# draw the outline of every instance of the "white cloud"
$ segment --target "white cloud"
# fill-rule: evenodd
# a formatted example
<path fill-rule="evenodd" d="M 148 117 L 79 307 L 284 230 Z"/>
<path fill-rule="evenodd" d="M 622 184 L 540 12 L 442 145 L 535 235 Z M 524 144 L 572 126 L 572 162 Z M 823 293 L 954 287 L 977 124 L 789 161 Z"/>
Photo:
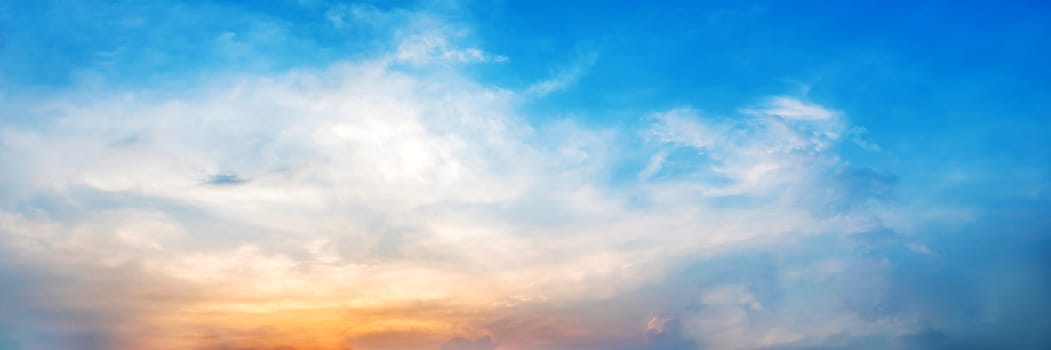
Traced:
<path fill-rule="evenodd" d="M 319 69 L 255 77 L 225 77 L 195 88 L 193 93 L 110 95 L 59 105 L 39 103 L 54 118 L 36 125 L 4 126 L 0 138 L 5 210 L 0 247 L 37 266 L 66 271 L 70 266 L 134 270 L 188 291 L 212 288 L 207 296 L 187 292 L 191 309 L 218 314 L 363 310 L 374 313 L 423 301 L 461 310 L 466 316 L 451 319 L 415 313 L 398 320 L 430 335 L 483 326 L 483 319 L 509 305 L 527 307 L 604 299 L 660 278 L 668 266 L 688 255 L 717 253 L 762 238 L 830 231 L 855 232 L 866 228 L 856 220 L 817 220 L 792 195 L 809 187 L 815 172 L 839 166 L 827 146 L 838 141 L 843 122 L 823 107 L 777 97 L 762 113 L 781 117 L 735 121 L 706 117 L 687 107 L 652 114 L 644 138 L 656 149 L 634 183 L 612 185 L 602 180 L 617 170 L 619 144 L 638 133 L 590 129 L 567 122 L 534 126 L 514 108 L 516 96 L 549 94 L 570 84 L 584 68 L 519 92 L 484 86 L 459 75 L 454 66 L 433 63 L 498 61 L 498 57 L 455 45 L 440 31 L 423 31 L 405 37 L 391 54 Z M 657 177 L 671 149 L 690 149 L 712 159 L 681 177 Z M 401 329 L 388 318 L 364 322 L 355 337 Z M 763 311 L 765 305 L 750 297 L 726 310 L 729 319 L 740 319 L 742 313 Z M 715 200 L 735 194 L 767 199 L 750 207 L 721 207 Z M 396 69 L 407 61 L 441 74 L 418 76 Z M 215 186 L 216 178 L 236 179 L 237 186 Z M 189 330 L 201 324 L 176 323 L 165 326 Z M 783 119 L 808 119 L 811 125 L 796 125 Z M 148 299 L 131 312 L 150 310 Z M 143 286 L 132 285 L 117 293 L 132 293 Z"/>
<path fill-rule="evenodd" d="M 374 6 L 367 4 L 338 4 L 328 8 L 325 13 L 325 17 L 332 26 L 340 29 L 356 25 L 360 26 L 383 27 L 389 26 L 395 24 L 404 20 L 406 16 L 410 16 L 411 12 L 398 9 L 387 11 L 380 10 Z"/>
<path fill-rule="evenodd" d="M 781 191 L 806 184 L 810 169 L 825 167 L 821 146 L 805 140 L 804 130 L 776 121 L 736 123 L 706 120 L 688 108 L 654 114 L 647 138 L 659 145 L 697 149 L 715 159 L 711 168 L 698 170 L 734 180 L 730 184 L 698 178 L 685 181 L 649 180 L 660 168 L 660 152 L 640 174 L 642 183 L 612 188 L 598 180 L 614 169 L 617 140 L 597 131 L 566 124 L 536 128 L 520 118 L 512 107 L 513 92 L 481 86 L 453 75 L 443 81 L 415 79 L 380 60 L 348 63 L 319 71 L 304 71 L 205 86 L 197 97 L 144 98 L 99 96 L 96 101 L 55 107 L 56 120 L 34 127 L 4 128 L 2 159 L 21 175 L 7 178 L 4 186 L 20 194 L 8 200 L 18 204 L 40 195 L 61 198 L 78 214 L 69 219 L 15 218 L 49 224 L 49 231 L 22 230 L 22 236 L 64 243 L 62 255 L 32 254 L 43 265 L 50 259 L 77 259 L 88 265 L 123 266 L 133 262 L 153 274 L 189 285 L 218 284 L 231 300 L 250 295 L 316 305 L 394 305 L 420 299 L 448 302 L 465 298 L 478 310 L 482 305 L 561 302 L 612 297 L 619 288 L 647 283 L 678 257 L 699 252 L 711 252 L 756 238 L 795 232 L 819 232 L 841 224 L 811 219 Z M 779 198 L 748 209 L 719 208 L 706 200 L 731 193 Z M 208 183 L 218 175 L 240 178 L 237 186 L 219 186 Z M 110 202 L 115 208 L 93 208 L 86 192 Z M 642 195 L 652 204 L 649 208 L 633 207 L 627 198 Z M 66 239 L 36 235 L 58 230 L 82 237 Z M 141 221 L 126 211 L 139 209 L 150 219 Z M 196 214 L 173 212 L 170 206 L 191 208 Z M 321 284 L 327 291 L 302 294 Z"/>
<path fill-rule="evenodd" d="M 598 53 L 590 53 L 581 56 L 571 65 L 548 79 L 533 84 L 527 87 L 525 91 L 525 96 L 540 97 L 546 96 L 552 93 L 566 89 L 572 85 L 594 64 L 598 57 Z"/>
<path fill-rule="evenodd" d="M 667 152 L 661 151 L 652 155 L 649 159 L 644 169 L 637 174 L 640 179 L 646 179 L 654 175 L 659 172 L 667 156 Z"/>
<path fill-rule="evenodd" d="M 436 62 L 476 63 L 493 62 L 504 62 L 509 59 L 505 56 L 488 54 L 477 48 L 456 48 L 449 44 L 445 35 L 438 33 L 422 33 L 413 35 L 401 42 L 394 57 L 398 61 L 416 64 L 420 64 Z"/>
<path fill-rule="evenodd" d="M 838 112 L 829 110 L 819 105 L 802 101 L 791 97 L 779 96 L 770 98 L 762 105 L 756 108 L 745 109 L 747 113 L 758 115 L 779 117 L 789 120 L 825 120 L 837 116 Z"/>
<path fill-rule="evenodd" d="M 388 48 L 388 59 L 392 62 L 416 65 L 424 65 L 438 63 L 454 63 L 458 64 L 481 63 L 500 63 L 509 60 L 506 56 L 488 53 L 479 48 L 467 44 L 470 31 L 465 26 L 445 21 L 428 12 L 395 8 L 384 11 L 370 4 L 337 4 L 329 6 L 325 13 L 325 17 L 334 28 L 342 30 L 354 29 L 371 33 L 385 39 L 386 44 L 394 46 Z"/>
<path fill-rule="evenodd" d="M 844 121 L 833 118 L 819 120 L 803 125 L 772 118 L 730 119 L 702 118 L 699 112 L 685 107 L 651 115 L 651 119 L 655 121 L 645 134 L 651 141 L 671 147 L 691 149 L 706 158 L 691 174 L 708 178 L 723 179 L 727 181 L 708 181 L 696 183 L 703 192 L 710 195 L 754 194 L 776 193 L 779 189 L 796 187 L 805 182 L 808 177 L 815 176 L 812 172 L 841 166 L 833 153 L 828 153 L 828 147 L 840 141 Z M 652 161 L 646 169 L 648 174 L 659 170 L 659 163 Z"/>
<path fill-rule="evenodd" d="M 917 243 L 909 243 L 905 245 L 908 249 L 914 252 L 921 254 L 929 255 L 932 254 L 931 250 L 926 245 Z"/>

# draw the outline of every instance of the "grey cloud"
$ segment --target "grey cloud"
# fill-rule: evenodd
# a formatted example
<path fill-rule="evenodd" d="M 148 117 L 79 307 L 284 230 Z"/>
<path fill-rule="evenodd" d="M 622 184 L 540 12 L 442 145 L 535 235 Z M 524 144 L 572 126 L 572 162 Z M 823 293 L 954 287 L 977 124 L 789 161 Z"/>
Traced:
<path fill-rule="evenodd" d="M 818 178 L 821 184 L 814 184 L 811 189 L 824 192 L 825 197 L 814 201 L 814 203 L 823 203 L 824 207 L 817 209 L 822 212 L 829 214 L 836 214 L 851 210 L 871 208 L 875 204 L 881 204 L 895 199 L 899 180 L 895 175 L 880 172 L 870 168 L 851 166 L 844 166 Z"/>
<path fill-rule="evenodd" d="M 210 177 L 206 182 L 209 184 L 219 186 L 230 186 L 243 184 L 248 182 L 249 180 L 234 174 L 217 174 Z"/>
<path fill-rule="evenodd" d="M 476 339 L 471 339 L 459 337 L 452 338 L 440 347 L 440 350 L 491 350 L 496 349 L 499 344 L 495 342 L 488 336 L 484 336 Z"/>
<path fill-rule="evenodd" d="M 0 332 L 0 350 L 22 350 L 23 348 L 20 342 L 17 341 L 9 335 L 6 335 Z"/>
<path fill-rule="evenodd" d="M 1051 281 L 1045 267 L 1051 265 L 1051 242 L 1041 234 L 1048 227 L 1034 226 L 1011 232 L 998 229 L 1005 218 L 990 217 L 961 229 L 949 230 L 932 227 L 907 235 L 886 228 L 847 236 L 829 234 L 793 241 L 780 241 L 774 246 L 757 245 L 733 254 L 701 260 L 669 277 L 668 283 L 648 292 L 674 301 L 664 311 L 685 322 L 686 331 L 698 340 L 701 348 L 723 348 L 728 334 L 737 342 L 777 334 L 777 330 L 792 329 L 795 335 L 777 344 L 741 343 L 745 348 L 782 349 L 1043 349 L 1051 345 L 1051 336 L 1044 331 L 1051 323 L 1051 304 L 1045 296 L 1051 294 Z M 728 306 L 709 305 L 689 296 L 728 285 L 740 286 L 762 304 L 762 310 L 750 310 L 745 303 Z M 906 248 L 909 241 L 920 241 L 938 254 L 924 254 Z M 746 324 L 728 321 L 733 314 L 746 318 Z"/>
<path fill-rule="evenodd" d="M 699 346 L 696 340 L 688 333 L 688 329 L 685 328 L 680 320 L 676 319 L 669 319 L 664 324 L 660 331 L 651 331 L 647 333 L 647 349 L 658 350 L 695 349 Z"/>

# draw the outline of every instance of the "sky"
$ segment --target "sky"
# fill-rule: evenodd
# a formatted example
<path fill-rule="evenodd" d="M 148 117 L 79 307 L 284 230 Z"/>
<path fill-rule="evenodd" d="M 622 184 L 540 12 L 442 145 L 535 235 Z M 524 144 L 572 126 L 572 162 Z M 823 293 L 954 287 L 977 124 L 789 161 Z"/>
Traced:
<path fill-rule="evenodd" d="M 1045 1 L 664 1 L 660 2 L 463 0 L 405 1 L 52 1 L 0 0 L 0 350 L 126 349 L 267 350 L 428 349 L 440 350 L 591 349 L 1051 349 L 1051 6 Z"/>

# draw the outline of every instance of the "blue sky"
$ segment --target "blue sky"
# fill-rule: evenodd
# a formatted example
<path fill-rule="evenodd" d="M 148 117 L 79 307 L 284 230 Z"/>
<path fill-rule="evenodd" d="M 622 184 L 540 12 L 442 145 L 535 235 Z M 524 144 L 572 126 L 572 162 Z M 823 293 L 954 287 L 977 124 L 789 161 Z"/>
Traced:
<path fill-rule="evenodd" d="M 253 4 L 208 1 L 72 3 L 20 0 L 0 5 L 0 310 L 0 349 L 862 349 L 1042 349 L 1051 346 L 1051 255 L 1049 119 L 1051 114 L 1051 6 L 1043 2 L 728 2 L 644 2 L 434 1 L 348 2 L 304 0 Z"/>

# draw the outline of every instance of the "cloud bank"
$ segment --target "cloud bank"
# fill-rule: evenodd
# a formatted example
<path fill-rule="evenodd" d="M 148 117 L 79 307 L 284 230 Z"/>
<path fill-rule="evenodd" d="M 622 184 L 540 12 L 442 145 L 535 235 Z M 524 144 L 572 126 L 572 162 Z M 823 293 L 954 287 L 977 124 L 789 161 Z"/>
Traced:
<path fill-rule="evenodd" d="M 0 299 L 0 349 L 626 349 L 999 348 L 1041 348 L 1051 340 L 1037 331 L 1048 325 L 1047 274 L 1046 220 L 1008 230 L 1012 217 L 917 200 L 898 189 L 898 177 L 848 160 L 847 153 L 873 149 L 859 145 L 849 114 L 799 95 L 760 96 L 731 114 L 709 114 L 701 104 L 640 113 L 638 126 L 597 126 L 569 118 L 537 120 L 524 104 L 570 85 L 587 65 L 519 90 L 488 84 L 468 74 L 470 65 L 499 64 L 509 58 L 467 45 L 463 30 L 422 13 L 337 6 L 325 12 L 331 26 L 395 26 L 394 43 L 358 59 L 262 74 L 226 72 L 178 90 L 72 91 L 21 97 L 13 119 L 0 125 Z M 1029 213 L 1014 222 L 1036 222 Z"/>

